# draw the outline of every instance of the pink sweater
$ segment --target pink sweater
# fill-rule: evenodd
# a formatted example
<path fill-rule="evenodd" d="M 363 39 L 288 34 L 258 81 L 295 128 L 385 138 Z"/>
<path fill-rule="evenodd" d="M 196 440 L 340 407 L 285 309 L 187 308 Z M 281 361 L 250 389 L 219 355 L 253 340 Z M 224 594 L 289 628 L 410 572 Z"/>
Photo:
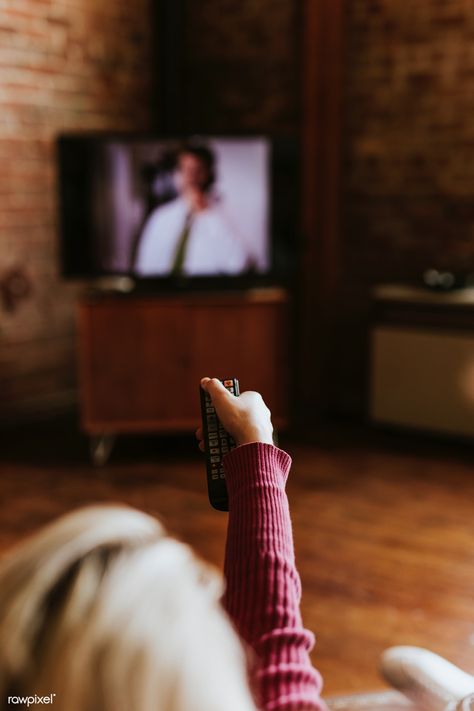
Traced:
<path fill-rule="evenodd" d="M 254 443 L 238 447 L 225 457 L 224 462 L 229 498 L 229 517 L 225 564 L 227 587 L 224 604 L 240 636 L 255 652 L 255 662 L 251 671 L 251 683 L 258 706 L 262 711 L 308 709 L 320 711 L 326 707 L 319 697 L 322 685 L 321 677 L 311 664 L 309 653 L 314 644 L 314 635 L 303 627 L 300 610 L 301 586 L 295 563 L 291 523 L 285 486 L 291 463 L 290 455 L 269 444 Z"/>

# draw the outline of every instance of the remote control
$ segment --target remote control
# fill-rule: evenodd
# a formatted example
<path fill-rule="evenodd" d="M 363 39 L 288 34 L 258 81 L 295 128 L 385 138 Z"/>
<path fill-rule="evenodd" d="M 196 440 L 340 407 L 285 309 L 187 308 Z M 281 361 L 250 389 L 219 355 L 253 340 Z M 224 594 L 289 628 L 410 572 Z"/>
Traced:
<path fill-rule="evenodd" d="M 206 461 L 208 491 L 210 503 L 216 510 L 228 511 L 228 498 L 222 459 L 225 454 L 236 446 L 234 440 L 223 427 L 216 414 L 211 397 L 200 387 L 202 425 L 203 429 Z M 237 397 L 240 393 L 238 379 L 230 378 L 221 381 L 228 391 Z"/>

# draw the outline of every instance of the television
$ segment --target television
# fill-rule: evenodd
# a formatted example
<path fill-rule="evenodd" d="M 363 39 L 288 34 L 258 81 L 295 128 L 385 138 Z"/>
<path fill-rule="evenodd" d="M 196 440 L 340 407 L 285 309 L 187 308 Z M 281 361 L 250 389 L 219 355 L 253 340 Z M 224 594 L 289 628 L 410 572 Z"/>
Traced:
<path fill-rule="evenodd" d="M 289 140 L 272 140 L 263 136 L 197 136 L 175 137 L 128 135 L 60 135 L 58 143 L 62 272 L 66 278 L 94 278 L 106 276 L 129 276 L 138 284 L 159 287 L 215 286 L 246 287 L 285 281 L 294 268 L 298 234 L 298 183 L 295 144 Z"/>

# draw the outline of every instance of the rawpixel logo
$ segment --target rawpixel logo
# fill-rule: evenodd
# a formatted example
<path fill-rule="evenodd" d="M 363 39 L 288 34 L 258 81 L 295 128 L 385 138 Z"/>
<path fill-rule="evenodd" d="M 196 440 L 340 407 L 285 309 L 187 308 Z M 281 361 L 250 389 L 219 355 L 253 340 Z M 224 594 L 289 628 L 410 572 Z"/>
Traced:
<path fill-rule="evenodd" d="M 49 705 L 54 703 L 55 693 L 52 693 L 46 696 L 39 696 L 35 694 L 34 696 L 9 696 L 7 700 L 8 705 L 16 705 L 29 707 L 35 705 Z"/>

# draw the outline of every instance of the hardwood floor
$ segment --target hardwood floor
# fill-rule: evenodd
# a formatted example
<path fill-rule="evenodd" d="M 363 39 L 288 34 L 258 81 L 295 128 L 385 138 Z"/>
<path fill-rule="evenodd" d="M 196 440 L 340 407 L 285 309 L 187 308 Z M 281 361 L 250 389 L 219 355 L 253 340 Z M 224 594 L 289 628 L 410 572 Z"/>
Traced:
<path fill-rule="evenodd" d="M 294 464 L 288 490 L 291 505 L 298 564 L 303 584 L 303 614 L 306 625 L 316 632 L 318 641 L 312 658 L 325 677 L 325 694 L 384 688 L 377 671 L 379 655 L 386 647 L 396 644 L 424 645 L 474 673 L 474 487 L 472 451 L 468 446 L 418 442 L 403 437 L 374 435 L 345 428 L 316 433 L 312 445 L 284 441 L 280 444 L 293 455 Z M 202 460 L 191 439 L 125 438 L 119 442 L 110 463 L 100 471 L 89 465 L 86 441 L 75 434 L 74 422 L 61 422 L 3 432 L 0 459 L 0 547 L 2 551 L 22 536 L 67 510 L 90 502 L 122 501 L 160 516 L 170 530 L 193 545 L 201 555 L 221 566 L 227 516 L 210 509 L 207 501 Z"/>

